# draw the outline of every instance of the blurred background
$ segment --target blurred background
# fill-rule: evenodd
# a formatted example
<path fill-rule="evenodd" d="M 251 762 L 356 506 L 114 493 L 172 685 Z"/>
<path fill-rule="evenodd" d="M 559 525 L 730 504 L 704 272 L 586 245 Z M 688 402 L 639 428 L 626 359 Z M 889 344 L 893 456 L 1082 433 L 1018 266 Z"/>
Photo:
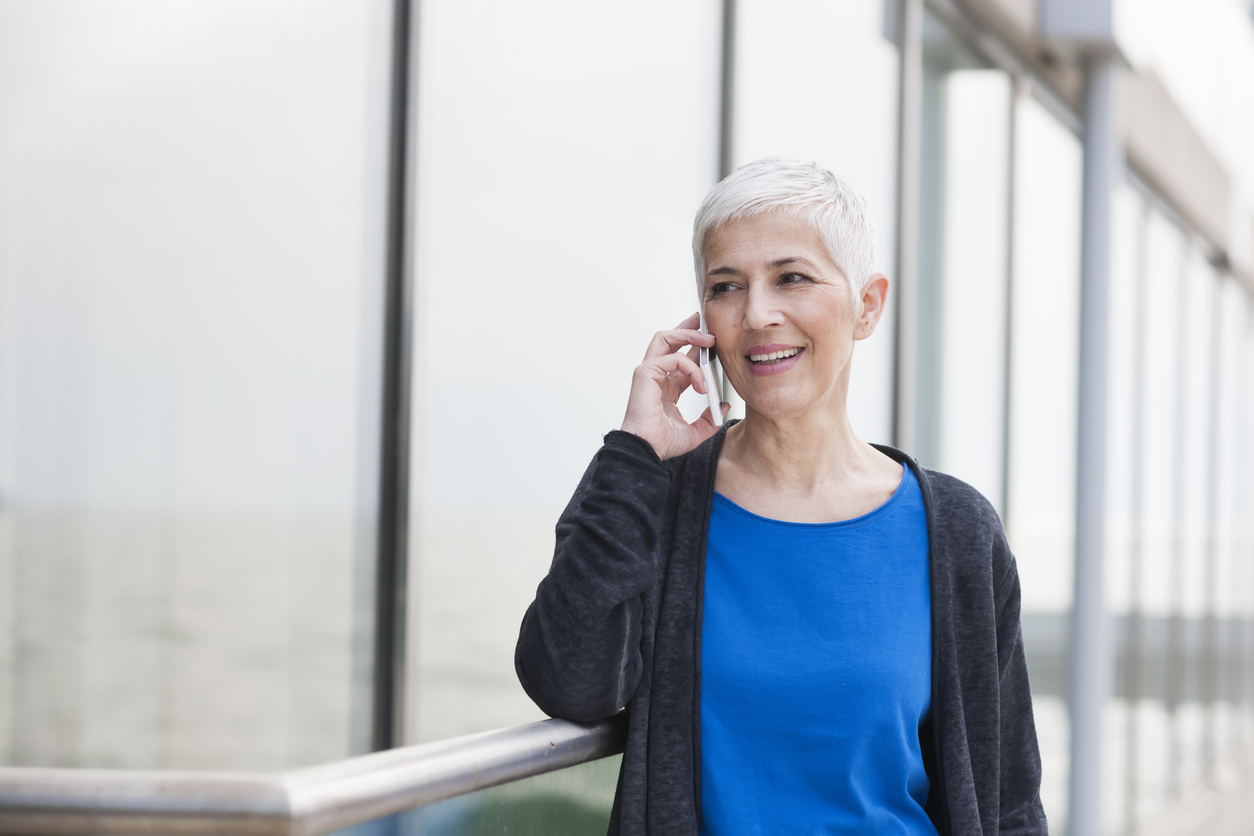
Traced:
<path fill-rule="evenodd" d="M 631 374 L 651 334 L 692 314 L 691 218 L 704 194 L 735 165 L 769 154 L 815 159 L 855 184 L 873 208 L 879 268 L 894 280 L 891 312 L 855 356 L 851 414 L 862 438 L 893 444 L 976 485 L 1002 513 L 1023 581 L 1023 625 L 1044 767 L 1043 799 L 1054 833 L 1247 833 L 1253 830 L 1254 678 L 1254 9 L 1245 0 L 667 0 L 591 3 L 568 0 L 0 0 L 0 765 L 276 770 L 541 719 L 515 680 L 512 657 L 519 621 L 550 561 L 554 523 L 604 433 L 620 424 Z M 611 760 L 408 814 L 409 832 L 520 832 L 514 815 L 550 832 L 603 832 L 617 768 Z M 1074 662 L 1091 637 L 1073 633 L 1078 600 L 1096 600 L 1098 674 Z M 1077 509 L 1102 531 L 1077 583 Z M 1074 770 L 1090 768 L 1098 807 L 1073 804 Z M 1081 341 L 1087 286 L 1108 287 L 1108 306 L 1093 306 Z M 1083 375 L 1105 381 L 1082 403 Z M 1114 82 L 1094 103 L 1096 75 Z"/>

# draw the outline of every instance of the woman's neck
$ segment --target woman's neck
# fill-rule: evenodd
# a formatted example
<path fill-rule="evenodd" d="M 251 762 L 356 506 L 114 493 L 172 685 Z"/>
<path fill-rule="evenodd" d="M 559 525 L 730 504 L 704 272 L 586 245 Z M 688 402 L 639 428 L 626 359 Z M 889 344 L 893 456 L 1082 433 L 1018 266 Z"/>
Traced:
<path fill-rule="evenodd" d="M 755 477 L 783 490 L 809 492 L 823 484 L 865 471 L 870 455 L 879 455 L 855 434 L 846 413 L 776 417 L 763 415 L 748 409 L 746 418 L 730 430 L 726 441 L 729 457 Z"/>
<path fill-rule="evenodd" d="M 742 507 L 764 517 L 797 522 L 832 522 L 856 517 L 875 509 L 894 493 L 902 475 L 902 466 L 861 440 L 854 432 L 844 410 L 791 416 L 767 416 L 749 410 L 745 419 L 727 431 L 716 475 L 715 490 Z"/>

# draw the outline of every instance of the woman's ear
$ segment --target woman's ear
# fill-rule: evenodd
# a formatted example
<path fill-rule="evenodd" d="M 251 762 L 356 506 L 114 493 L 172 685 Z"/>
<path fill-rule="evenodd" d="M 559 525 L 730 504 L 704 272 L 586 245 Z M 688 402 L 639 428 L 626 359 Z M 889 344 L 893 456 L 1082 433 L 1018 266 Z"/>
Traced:
<path fill-rule="evenodd" d="M 855 340 L 863 340 L 869 337 L 874 331 L 884 311 L 889 287 L 889 279 L 882 273 L 874 273 L 869 278 L 860 295 L 861 309 L 859 318 L 855 325 L 853 336 Z"/>

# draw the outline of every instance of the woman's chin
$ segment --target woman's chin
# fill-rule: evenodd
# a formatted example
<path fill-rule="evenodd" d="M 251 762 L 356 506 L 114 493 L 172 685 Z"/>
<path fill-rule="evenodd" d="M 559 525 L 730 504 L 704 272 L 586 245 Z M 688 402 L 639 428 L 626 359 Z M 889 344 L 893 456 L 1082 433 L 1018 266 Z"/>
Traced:
<path fill-rule="evenodd" d="M 803 414 L 807 411 L 819 406 L 816 399 L 805 397 L 800 393 L 788 391 L 784 392 L 756 393 L 751 391 L 744 399 L 746 404 L 746 414 L 755 413 L 767 418 L 779 418 Z"/>

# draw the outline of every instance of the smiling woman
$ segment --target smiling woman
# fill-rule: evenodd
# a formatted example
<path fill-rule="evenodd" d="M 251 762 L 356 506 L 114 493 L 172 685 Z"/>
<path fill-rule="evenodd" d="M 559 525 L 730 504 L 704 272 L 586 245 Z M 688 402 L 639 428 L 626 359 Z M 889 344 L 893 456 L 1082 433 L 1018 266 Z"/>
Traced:
<path fill-rule="evenodd" d="M 715 490 L 753 512 L 793 522 L 828 522 L 852 518 L 875 508 L 890 497 L 902 478 L 902 465 L 856 438 L 845 411 L 854 343 L 871 336 L 882 313 L 889 280 L 879 272 L 848 279 L 812 224 L 778 208 L 757 215 L 729 220 L 703 236 L 703 261 L 708 265 L 703 284 L 705 314 L 727 377 L 746 403 L 746 420 L 727 437 Z M 816 461 L 815 454 L 831 458 L 828 462 Z"/>
<path fill-rule="evenodd" d="M 655 335 L 635 372 L 622 429 L 608 434 L 558 524 L 554 561 L 524 619 L 516 653 L 518 678 L 539 706 L 552 715 L 590 721 L 627 709 L 630 727 L 610 833 L 691 832 L 1044 833 L 1039 761 L 1019 625 L 1019 579 L 997 514 L 978 492 L 954 478 L 920 468 L 906 453 L 860 441 L 847 416 L 847 401 L 854 344 L 872 334 L 884 310 L 889 280 L 873 270 L 872 231 L 864 202 L 842 180 L 813 163 L 769 158 L 742 167 L 713 189 L 697 214 L 693 241 L 699 293 L 709 334 L 697 330 L 700 314 Z M 675 405 L 688 386 L 707 393 L 696 353 L 713 347 L 746 407 L 744 420 L 717 427 L 709 410 L 689 424 Z"/>

